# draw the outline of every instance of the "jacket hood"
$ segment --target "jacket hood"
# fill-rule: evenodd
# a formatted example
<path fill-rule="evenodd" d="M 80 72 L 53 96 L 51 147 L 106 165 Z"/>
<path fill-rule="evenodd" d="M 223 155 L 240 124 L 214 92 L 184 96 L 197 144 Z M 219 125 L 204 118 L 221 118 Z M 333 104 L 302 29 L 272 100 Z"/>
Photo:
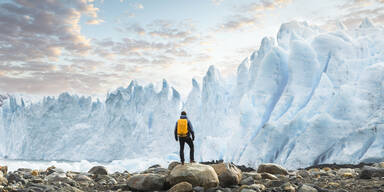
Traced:
<path fill-rule="evenodd" d="M 182 115 L 181 114 L 180 119 L 187 119 L 187 116 L 186 115 Z"/>

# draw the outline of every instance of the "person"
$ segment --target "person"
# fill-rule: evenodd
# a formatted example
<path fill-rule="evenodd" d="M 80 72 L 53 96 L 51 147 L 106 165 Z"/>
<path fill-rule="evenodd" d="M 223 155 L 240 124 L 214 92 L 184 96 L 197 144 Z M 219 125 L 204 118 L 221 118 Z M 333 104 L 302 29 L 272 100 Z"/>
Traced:
<path fill-rule="evenodd" d="M 185 143 L 187 143 L 190 149 L 190 162 L 192 163 L 196 162 L 194 160 L 194 146 L 193 142 L 195 138 L 192 123 L 188 120 L 187 115 L 185 111 L 182 111 L 181 114 L 180 119 L 176 122 L 175 131 L 174 130 L 176 142 L 177 141 L 179 141 L 180 147 L 180 155 L 181 163 L 184 164 L 184 147 Z"/>

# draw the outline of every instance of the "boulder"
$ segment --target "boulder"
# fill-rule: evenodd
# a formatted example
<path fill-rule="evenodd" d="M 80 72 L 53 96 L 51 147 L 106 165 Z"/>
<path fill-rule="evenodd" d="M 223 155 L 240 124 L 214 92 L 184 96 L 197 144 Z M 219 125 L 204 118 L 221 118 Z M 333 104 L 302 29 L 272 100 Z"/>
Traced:
<path fill-rule="evenodd" d="M 189 192 L 193 190 L 192 185 L 190 183 L 186 182 L 181 182 L 175 185 L 169 190 L 167 191 L 170 192 Z"/>
<path fill-rule="evenodd" d="M 166 175 L 149 173 L 147 174 L 142 174 L 134 175 L 128 178 L 127 183 L 127 184 L 131 189 L 141 191 L 149 191 L 160 190 L 164 189 L 164 185 L 166 180 Z"/>
<path fill-rule="evenodd" d="M 373 177 L 384 177 L 384 168 L 379 168 L 367 166 L 364 166 L 361 172 L 360 177 L 362 179 L 371 179 Z"/>
<path fill-rule="evenodd" d="M 77 182 L 82 185 L 86 185 L 87 186 L 94 181 L 89 177 L 86 175 L 82 174 L 78 174 L 74 176 L 73 179 Z"/>
<path fill-rule="evenodd" d="M 288 175 L 288 171 L 284 168 L 279 165 L 271 163 L 265 163 L 267 164 L 263 164 L 259 165 L 257 172 L 260 173 L 268 173 L 276 175 L 277 174 L 284 175 Z"/>
<path fill-rule="evenodd" d="M 108 173 L 107 169 L 103 166 L 95 166 L 91 168 L 88 172 L 89 173 L 97 175 L 108 175 Z"/>
<path fill-rule="evenodd" d="M 188 182 L 194 186 L 201 186 L 207 189 L 208 188 L 214 187 L 218 186 L 219 182 L 218 176 L 217 175 L 215 171 L 211 166 L 195 163 L 192 164 L 178 165 L 171 171 L 171 172 L 169 176 L 169 181 L 172 186 L 180 182 L 184 181 Z"/>
<path fill-rule="evenodd" d="M 240 182 L 242 177 L 242 173 L 241 170 L 231 163 L 221 163 L 219 164 L 213 164 L 211 165 L 214 169 L 219 179 L 220 185 L 224 187 L 228 187 L 232 185 L 238 185 Z"/>

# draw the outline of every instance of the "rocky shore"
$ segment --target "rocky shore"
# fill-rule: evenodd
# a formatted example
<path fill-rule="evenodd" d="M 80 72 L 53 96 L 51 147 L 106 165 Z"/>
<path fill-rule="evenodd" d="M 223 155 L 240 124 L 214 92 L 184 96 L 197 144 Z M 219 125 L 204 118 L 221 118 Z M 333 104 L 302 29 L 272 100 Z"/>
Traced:
<path fill-rule="evenodd" d="M 35 170 L 22 168 L 9 173 L 6 166 L 0 167 L 0 191 L 5 192 L 40 192 L 63 191 L 67 192 L 96 191 L 158 191 L 181 192 L 201 192 L 205 191 L 210 192 L 332 192 L 384 192 L 384 162 L 372 164 L 346 165 L 335 165 L 337 164 L 315 166 L 304 169 L 294 170 L 288 170 L 276 164 L 262 164 L 255 170 L 251 168 L 243 166 L 237 166 L 231 163 L 216 162 L 210 163 L 197 163 L 181 165 L 177 162 L 171 162 L 166 169 L 156 164 L 142 172 L 134 173 L 122 172 L 109 173 L 105 167 L 99 166 L 94 167 L 85 173 L 68 171 L 67 172 L 55 167 L 50 167 L 45 170 Z"/>

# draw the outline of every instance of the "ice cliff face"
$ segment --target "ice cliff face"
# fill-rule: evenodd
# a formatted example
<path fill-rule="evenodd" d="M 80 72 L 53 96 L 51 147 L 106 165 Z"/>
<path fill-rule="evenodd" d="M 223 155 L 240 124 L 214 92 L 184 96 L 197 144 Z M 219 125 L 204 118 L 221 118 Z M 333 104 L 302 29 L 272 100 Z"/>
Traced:
<path fill-rule="evenodd" d="M 126 88 L 121 88 L 107 95 L 106 100 L 93 102 L 90 97 L 80 97 L 63 93 L 57 98 L 46 97 L 43 101 L 26 106 L 23 101 L 11 97 L 5 101 L 0 111 L 0 156 L 18 159 L 37 159 L 94 160 L 107 161 L 111 160 L 144 157 L 157 157 L 163 159 L 178 159 L 178 143 L 174 142 L 173 129 L 181 108 L 187 111 L 196 133 L 196 159 L 204 161 L 218 159 L 254 166 L 262 162 L 275 162 L 291 168 L 302 167 L 320 163 L 356 163 L 362 161 L 384 160 L 384 32 L 382 26 L 374 26 L 370 20 L 364 20 L 359 28 L 348 30 L 342 23 L 338 23 L 338 31 L 328 32 L 304 23 L 294 22 L 282 24 L 276 39 L 269 37 L 263 39 L 259 49 L 254 52 L 239 65 L 237 72 L 237 83 L 225 83 L 217 69 L 211 65 L 200 86 L 195 79 L 192 80 L 193 88 L 185 101 L 181 101 L 179 93 L 164 80 L 161 91 L 155 92 L 153 85 L 141 86 L 134 81 Z"/>

